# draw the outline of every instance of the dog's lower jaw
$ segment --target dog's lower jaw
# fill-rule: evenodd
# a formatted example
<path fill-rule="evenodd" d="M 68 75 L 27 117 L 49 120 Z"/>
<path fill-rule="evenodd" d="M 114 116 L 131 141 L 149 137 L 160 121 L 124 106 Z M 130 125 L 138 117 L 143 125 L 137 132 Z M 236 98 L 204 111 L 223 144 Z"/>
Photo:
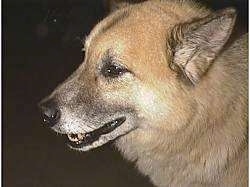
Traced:
<path fill-rule="evenodd" d="M 79 144 L 75 145 L 75 142 L 68 144 L 69 147 L 74 150 L 81 151 L 85 152 L 90 150 L 101 146 L 111 141 L 114 141 L 118 139 L 123 136 L 125 136 L 131 132 L 132 131 L 136 129 L 136 127 L 135 127 L 128 122 L 130 120 L 126 120 L 125 116 L 124 118 L 118 118 L 122 120 L 116 124 L 119 126 L 113 125 L 111 123 L 111 122 L 91 132 L 84 134 L 86 135 L 84 136 L 89 135 L 90 137 L 85 137 L 88 139 L 86 140 L 83 139 L 81 144 Z M 110 124 L 111 124 L 111 126 L 108 126 L 106 129 L 105 127 Z M 91 135 L 96 136 L 92 138 L 91 138 Z"/>

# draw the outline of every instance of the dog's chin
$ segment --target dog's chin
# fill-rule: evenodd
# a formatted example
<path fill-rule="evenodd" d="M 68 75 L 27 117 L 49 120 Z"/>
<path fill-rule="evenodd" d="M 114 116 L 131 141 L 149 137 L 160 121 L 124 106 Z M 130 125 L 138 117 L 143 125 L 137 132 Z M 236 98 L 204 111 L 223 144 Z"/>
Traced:
<path fill-rule="evenodd" d="M 120 137 L 125 135 L 135 129 L 135 127 L 130 124 L 130 123 L 126 121 L 126 117 L 121 117 L 109 122 L 98 128 L 92 131 L 85 133 L 71 134 L 67 134 L 67 144 L 71 149 L 79 151 L 88 151 L 95 148 L 99 147 L 111 141 L 113 141 Z"/>

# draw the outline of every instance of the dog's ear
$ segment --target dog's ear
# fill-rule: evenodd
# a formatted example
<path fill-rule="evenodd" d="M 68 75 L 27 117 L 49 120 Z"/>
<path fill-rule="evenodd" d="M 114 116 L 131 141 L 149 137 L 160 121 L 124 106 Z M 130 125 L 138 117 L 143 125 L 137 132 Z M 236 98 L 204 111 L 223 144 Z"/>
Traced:
<path fill-rule="evenodd" d="M 145 1 L 147 0 L 104 0 L 104 6 L 107 12 L 110 13 L 111 13 L 117 10 L 128 6 L 132 4 L 140 3 Z"/>
<path fill-rule="evenodd" d="M 109 14 L 110 13 L 111 13 L 117 10 L 127 6 L 129 5 L 129 2 L 125 0 L 104 0 L 104 6 L 107 8 L 105 8 Z"/>
<path fill-rule="evenodd" d="M 236 13 L 235 9 L 231 8 L 227 8 L 213 13 L 206 17 L 192 22 L 178 25 L 172 30 L 171 37 L 169 44 L 172 51 L 172 59 L 170 65 L 170 69 L 177 70 L 194 85 L 198 83 L 203 75 L 207 72 L 212 63 L 219 53 L 227 41 L 232 31 L 235 21 L 236 17 Z"/>

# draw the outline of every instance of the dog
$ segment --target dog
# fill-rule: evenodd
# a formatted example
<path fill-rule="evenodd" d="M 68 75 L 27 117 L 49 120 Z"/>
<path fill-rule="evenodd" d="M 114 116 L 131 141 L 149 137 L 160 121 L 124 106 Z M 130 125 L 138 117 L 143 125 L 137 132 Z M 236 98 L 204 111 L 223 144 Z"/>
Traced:
<path fill-rule="evenodd" d="M 57 132 L 68 136 L 68 144 L 72 149 L 80 151 L 88 151 L 112 141 L 125 158 L 134 162 L 141 173 L 148 176 L 154 185 L 160 187 L 175 186 L 227 186 L 246 186 L 248 182 L 248 146 L 247 129 L 248 83 L 247 34 L 229 42 L 236 18 L 236 11 L 232 8 L 215 11 L 209 10 L 191 1 L 160 1 L 154 0 L 126 6 L 116 10 L 95 26 L 84 42 L 85 57 L 84 61 L 76 71 L 40 103 L 44 122 Z"/>

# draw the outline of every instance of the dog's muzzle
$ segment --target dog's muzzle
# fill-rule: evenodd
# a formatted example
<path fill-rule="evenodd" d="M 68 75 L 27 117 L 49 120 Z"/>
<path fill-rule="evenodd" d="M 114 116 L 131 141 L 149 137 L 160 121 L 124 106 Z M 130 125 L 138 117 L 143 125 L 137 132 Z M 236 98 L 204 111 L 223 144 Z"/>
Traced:
<path fill-rule="evenodd" d="M 98 124 L 89 131 L 85 131 L 81 130 L 78 132 L 74 131 L 74 134 L 68 131 L 60 131 L 59 133 L 66 137 L 66 142 L 69 147 L 76 150 L 85 151 L 98 147 L 110 141 L 112 141 L 128 133 L 136 128 L 129 122 L 130 118 L 129 119 L 125 114 L 115 117 L 109 120 L 105 120 L 105 122 Z M 39 103 L 39 107 L 41 111 L 43 121 L 46 126 L 50 127 L 57 132 L 56 128 L 61 122 L 61 116 L 63 116 L 63 113 L 58 106 L 56 102 L 52 99 L 46 99 Z M 83 123 L 82 125 L 84 125 L 84 121 Z"/>
<path fill-rule="evenodd" d="M 39 103 L 39 108 L 40 108 L 43 121 L 47 126 L 52 127 L 59 121 L 61 114 L 61 113 L 55 102 L 54 102 L 50 100 L 48 101 Z"/>

